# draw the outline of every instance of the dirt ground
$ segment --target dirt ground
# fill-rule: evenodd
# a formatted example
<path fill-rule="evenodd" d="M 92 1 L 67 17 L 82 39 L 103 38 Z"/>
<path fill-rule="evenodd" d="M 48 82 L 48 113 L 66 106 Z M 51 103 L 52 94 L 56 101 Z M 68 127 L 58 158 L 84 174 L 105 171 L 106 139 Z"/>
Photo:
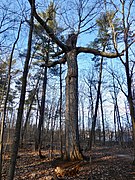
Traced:
<path fill-rule="evenodd" d="M 132 148 L 121 148 L 117 146 L 112 146 L 114 147 L 94 147 L 91 153 L 90 152 L 86 152 L 83 154 L 87 157 L 90 157 L 90 160 L 86 160 L 79 162 L 64 162 L 59 159 L 58 160 L 59 155 L 57 151 L 54 152 L 54 159 L 50 160 L 48 151 L 43 151 L 44 156 L 46 156 L 42 159 L 41 159 L 36 152 L 24 149 L 19 151 L 19 155 L 17 159 L 17 163 L 15 175 L 15 180 L 32 180 L 30 179 L 37 180 L 49 180 L 53 179 L 55 173 L 54 171 L 57 166 L 66 166 L 66 165 L 70 166 L 70 164 L 74 163 L 79 164 L 80 168 L 78 173 L 74 176 L 65 176 L 58 179 L 65 180 L 119 180 L 134 180 L 135 178 L 135 166 L 132 165 L 133 159 Z M 3 173 L 3 180 L 6 180 L 8 170 L 9 160 L 9 154 L 5 155 L 4 154 Z"/>

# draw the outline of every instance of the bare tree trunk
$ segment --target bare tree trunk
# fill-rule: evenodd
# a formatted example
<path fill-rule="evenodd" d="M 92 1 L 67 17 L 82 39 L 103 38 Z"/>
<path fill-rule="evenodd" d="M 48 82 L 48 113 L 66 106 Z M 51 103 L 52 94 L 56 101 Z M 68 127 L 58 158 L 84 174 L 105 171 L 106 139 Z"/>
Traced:
<path fill-rule="evenodd" d="M 135 108 L 133 103 L 132 90 L 131 92 L 132 84 L 132 72 L 130 76 L 129 67 L 129 56 L 128 52 L 129 54 L 128 49 L 128 35 L 124 35 L 126 36 L 125 44 L 126 50 L 126 61 L 125 65 L 127 80 L 128 94 L 127 99 L 129 104 L 130 112 L 131 119 L 132 123 L 133 137 L 134 153 L 134 159 L 133 163 L 135 166 Z"/>
<path fill-rule="evenodd" d="M 9 180 L 13 180 L 14 176 L 16 162 L 18 151 L 20 139 L 20 135 L 22 119 L 24 105 L 25 99 L 26 88 L 27 82 L 27 77 L 29 68 L 29 64 L 31 52 L 32 37 L 33 27 L 33 3 L 32 4 L 31 11 L 31 15 L 30 28 L 28 42 L 28 46 L 26 59 L 24 67 L 22 83 L 22 87 L 21 91 L 20 102 L 18 110 L 16 125 L 15 130 L 14 140 L 12 148 L 10 164 L 9 170 L 8 177 L 7 179 Z M 33 2 L 33 0 L 31 1 Z"/>
<path fill-rule="evenodd" d="M 39 151 L 39 155 L 41 155 L 41 151 L 42 141 L 42 132 L 43 128 L 44 116 L 45 102 L 46 91 L 47 79 L 47 67 L 45 67 L 44 74 L 43 83 L 42 92 L 42 96 L 40 110 L 40 114 L 38 126 L 38 145 L 37 143 L 38 147 L 37 147 Z"/>
<path fill-rule="evenodd" d="M 119 129 L 118 127 L 119 138 L 119 142 L 121 146 L 123 143 L 123 129 L 122 128 L 120 116 L 119 109 L 117 101 L 117 98 L 116 100 L 116 112 L 117 122 Z"/>
<path fill-rule="evenodd" d="M 99 103 L 100 95 L 101 84 L 102 74 L 103 59 L 103 56 L 101 59 L 100 68 L 99 79 L 98 83 L 97 96 L 95 108 L 95 112 L 93 117 L 92 120 L 92 125 L 90 139 L 89 149 L 91 150 L 92 149 L 92 145 L 94 138 L 95 131 L 96 123 L 97 116 Z"/>
<path fill-rule="evenodd" d="M 131 119 L 132 123 L 133 134 L 133 138 L 134 152 L 134 156 L 133 165 L 135 165 L 135 108 L 133 102 L 132 96 L 133 95 L 129 94 L 128 99 L 130 110 Z"/>
<path fill-rule="evenodd" d="M 103 106 L 102 96 L 100 92 L 100 99 L 101 109 L 102 121 L 103 135 L 103 145 L 105 145 L 105 123 L 104 119 Z"/>
<path fill-rule="evenodd" d="M 37 107 L 37 108 L 36 112 L 37 110 L 36 115 L 36 120 L 34 132 L 35 148 L 34 146 L 34 148 L 35 152 L 38 148 L 38 142 L 36 141 L 38 141 L 37 137 L 38 131 L 38 127 L 37 129 L 38 123 L 39 111 L 39 107 Z M 37 93 L 38 95 L 38 92 Z M 38 102 L 38 99 L 37 100 Z"/>
<path fill-rule="evenodd" d="M 124 32 L 123 37 L 125 48 L 125 63 L 122 58 L 122 57 L 119 56 L 119 58 L 124 66 L 125 68 L 126 75 L 127 81 L 127 89 L 128 93 L 123 93 L 126 95 L 129 105 L 131 119 L 132 123 L 133 137 L 134 155 L 134 159 L 133 163 L 135 166 L 135 108 L 133 103 L 132 90 L 132 81 L 133 71 L 134 63 L 132 67 L 133 68 L 130 68 L 130 58 L 129 54 L 130 42 L 131 37 L 130 36 L 131 25 L 130 22 L 131 13 L 131 9 L 133 6 L 134 1 L 129 2 L 129 4 L 124 1 L 121 1 L 122 15 L 122 23 L 123 27 L 122 27 Z M 115 49 L 118 52 L 116 41 L 116 33 L 114 29 L 112 27 L 114 39 L 113 41 Z M 126 11 L 127 9 L 128 11 L 128 12 Z M 133 69 L 131 70 L 129 69 Z"/>
<path fill-rule="evenodd" d="M 94 102 L 93 101 L 92 87 L 91 87 L 91 84 L 90 85 L 88 84 L 89 85 L 89 93 L 91 94 L 89 96 L 90 96 L 90 99 L 89 99 L 89 107 L 90 108 L 88 112 L 88 119 L 90 120 L 88 121 L 88 127 L 89 127 L 89 138 L 91 136 L 91 129 L 90 129 L 91 122 L 90 122 L 92 120 L 93 117 L 93 114 L 94 114 Z M 88 146 L 88 150 L 90 146 L 90 140 L 88 141 L 88 145 L 87 146 Z M 92 112 L 90 113 L 90 112 Z M 90 115 L 91 114 L 91 115 Z"/>
<path fill-rule="evenodd" d="M 116 109 L 116 105 L 114 103 L 114 124 L 115 136 L 115 140 L 117 143 L 118 139 L 117 134 L 117 130 L 116 117 L 115 113 Z"/>
<path fill-rule="evenodd" d="M 68 71 L 66 79 L 66 159 L 74 160 L 81 159 L 83 158 L 82 154 L 80 151 L 79 139 L 78 120 L 78 74 L 77 57 L 76 50 L 74 49 L 68 53 L 67 54 L 67 59 Z"/>
<path fill-rule="evenodd" d="M 126 101 L 125 100 L 125 105 L 126 117 L 127 121 L 126 119 L 128 130 L 127 128 L 128 134 L 127 133 L 128 140 L 129 145 L 130 143 L 130 141 L 129 140 L 131 136 L 130 132 L 132 131 L 131 123 L 129 119 L 128 110 Z"/>
<path fill-rule="evenodd" d="M 52 159 L 54 147 L 54 129 L 55 119 L 52 115 L 51 121 L 51 125 L 50 134 L 51 132 L 50 137 L 50 159 Z"/>
<path fill-rule="evenodd" d="M 43 84 L 42 93 L 41 105 L 40 114 L 38 128 L 38 145 L 39 155 L 41 156 L 42 139 L 42 134 L 43 126 L 44 118 L 45 102 L 46 94 L 47 78 L 47 67 L 45 67 L 44 72 Z M 49 39 L 47 45 L 47 49 L 48 51 L 46 53 L 46 62 L 44 63 L 48 64 L 49 56 L 49 51 L 50 41 Z"/>
<path fill-rule="evenodd" d="M 27 127 L 28 121 L 32 107 L 33 103 L 36 93 L 39 82 L 39 79 L 41 78 L 38 78 L 35 89 L 34 88 L 34 92 L 32 92 L 33 94 L 32 93 L 32 98 L 27 112 L 26 117 L 25 123 L 23 129 L 22 127 L 21 140 L 21 146 L 23 146 L 24 135 Z"/>
<path fill-rule="evenodd" d="M 83 100 L 81 100 L 81 104 L 82 118 L 82 137 L 85 141 L 85 129 L 84 116 L 84 104 Z"/>
<path fill-rule="evenodd" d="M 126 101 L 125 100 L 125 105 L 126 117 L 127 120 L 126 120 L 130 130 L 131 130 L 130 125 L 131 125 L 130 122 L 128 114 L 128 110 Z"/>
<path fill-rule="evenodd" d="M 1 128 L 0 139 L 0 180 L 1 180 L 2 176 L 2 159 L 3 149 L 3 145 L 4 129 L 5 121 L 7 108 L 7 104 L 10 90 L 11 74 L 11 69 L 13 57 L 13 55 L 15 48 L 16 43 L 18 42 L 21 29 L 22 22 L 21 21 L 19 28 L 17 37 L 13 45 L 12 51 L 10 57 L 9 63 L 8 74 L 8 79 L 7 88 L 6 95 L 4 103 L 4 110 L 1 124 Z"/>
<path fill-rule="evenodd" d="M 59 110 L 60 120 L 60 147 L 61 157 L 63 157 L 63 146 L 62 139 L 63 141 L 62 134 L 63 134 L 62 131 L 62 66 L 60 63 L 60 106 Z"/>
<path fill-rule="evenodd" d="M 54 107 L 53 110 L 54 108 L 51 120 L 51 138 L 50 136 L 51 140 L 50 152 L 51 150 L 50 155 L 51 160 L 53 156 L 51 155 L 53 155 L 54 145 L 54 134 L 55 130 L 54 132 L 56 126 L 57 116 L 58 116 L 59 102 L 58 102 L 56 110 Z"/>

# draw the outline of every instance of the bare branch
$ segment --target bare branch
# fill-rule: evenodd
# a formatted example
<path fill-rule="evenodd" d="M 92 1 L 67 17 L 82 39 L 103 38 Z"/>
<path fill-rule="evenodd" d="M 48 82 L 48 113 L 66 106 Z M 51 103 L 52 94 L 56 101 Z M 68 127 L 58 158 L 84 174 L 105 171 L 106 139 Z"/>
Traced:
<path fill-rule="evenodd" d="M 82 47 L 77 47 L 77 50 L 78 54 L 81 53 L 90 53 L 96 55 L 102 56 L 103 57 L 112 58 L 116 58 L 124 55 L 123 51 L 120 53 L 113 53 L 103 52 L 95 49 Z"/>
<path fill-rule="evenodd" d="M 131 69 L 131 77 L 132 79 L 133 75 L 135 65 L 135 61 L 133 61 L 133 65 Z M 130 46 L 130 49 L 134 57 L 135 57 L 135 53 L 134 52 L 131 48 Z"/>
<path fill-rule="evenodd" d="M 129 6 L 128 13 L 126 20 L 126 21 L 129 26 L 129 19 L 131 11 L 132 5 L 134 1 L 135 0 L 130 0 Z"/>
<path fill-rule="evenodd" d="M 54 58 L 55 57 L 57 57 L 63 54 L 65 52 L 63 50 L 56 52 L 57 53 L 50 55 Z"/>
<path fill-rule="evenodd" d="M 62 54 L 64 52 L 68 52 L 72 50 L 72 48 L 67 46 L 67 45 L 62 43 L 56 36 L 53 31 L 53 29 L 49 27 L 43 19 L 37 14 L 35 4 L 35 0 L 34 1 L 34 16 L 39 23 L 41 24 L 48 34 L 51 39 L 62 49 L 62 52 L 57 53 L 60 54 Z M 102 56 L 103 57 L 114 58 L 119 57 L 123 55 L 123 51 L 122 53 L 117 53 L 119 52 L 114 53 L 102 52 L 95 49 L 88 48 L 82 47 L 77 47 L 76 49 L 78 54 L 81 53 L 90 53 L 96 55 Z M 56 64 L 58 64 L 62 61 L 55 61 L 57 62 Z M 29 3 L 32 4 L 31 0 L 29 0 Z M 55 64 L 54 62 L 52 63 Z"/>
<path fill-rule="evenodd" d="M 116 73 L 115 74 L 111 68 L 110 67 L 110 70 L 111 71 L 107 70 L 113 77 L 118 83 L 119 86 L 121 91 L 125 96 L 126 98 L 127 96 L 127 95 L 122 86 L 124 84 L 120 82 L 120 79 Z"/>
<path fill-rule="evenodd" d="M 110 3 L 111 4 L 113 5 L 116 10 L 117 11 L 121 13 L 122 15 L 122 11 L 120 11 L 116 4 L 115 4 L 113 0 L 111 0 Z"/>
<path fill-rule="evenodd" d="M 39 23 L 41 24 L 48 34 L 51 39 L 63 50 L 66 52 L 67 50 L 68 52 L 68 47 L 59 40 L 55 35 L 52 28 L 48 26 L 44 20 L 37 14 L 35 4 L 35 0 L 34 1 L 34 16 Z M 30 4 L 31 5 L 32 5 L 32 1 L 30 0 L 28 0 Z"/>
<path fill-rule="evenodd" d="M 48 64 L 43 64 L 39 67 L 46 67 L 50 68 L 56 66 L 58 64 L 65 64 L 66 60 L 66 55 L 64 55 L 60 60 L 48 62 Z"/>

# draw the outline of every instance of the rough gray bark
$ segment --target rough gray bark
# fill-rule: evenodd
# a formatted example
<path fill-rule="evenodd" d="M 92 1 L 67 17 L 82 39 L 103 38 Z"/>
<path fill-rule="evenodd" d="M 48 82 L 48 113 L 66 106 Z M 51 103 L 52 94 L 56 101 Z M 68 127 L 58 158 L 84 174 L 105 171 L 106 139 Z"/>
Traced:
<path fill-rule="evenodd" d="M 78 73 L 77 56 L 76 47 L 77 39 L 77 35 L 75 34 L 70 34 L 68 38 L 66 44 L 67 42 L 67 46 L 71 48 L 72 50 L 66 54 L 67 63 L 68 69 L 66 79 L 66 120 L 65 125 L 66 131 L 66 151 L 65 158 L 71 160 L 77 160 L 84 159 L 80 150 L 79 139 L 78 120 Z"/>
<path fill-rule="evenodd" d="M 68 53 L 67 54 L 67 60 L 68 70 L 66 80 L 66 158 L 69 159 L 73 160 L 78 159 L 82 159 L 82 155 L 80 151 L 79 143 L 79 139 L 78 120 L 78 74 L 77 57 L 76 50 L 74 49 Z"/>

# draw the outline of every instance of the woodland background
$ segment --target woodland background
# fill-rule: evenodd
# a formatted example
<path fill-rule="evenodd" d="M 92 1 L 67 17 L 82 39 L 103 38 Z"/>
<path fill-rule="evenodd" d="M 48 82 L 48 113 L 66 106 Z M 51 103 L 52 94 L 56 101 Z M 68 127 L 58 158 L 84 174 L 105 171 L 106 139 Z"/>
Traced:
<path fill-rule="evenodd" d="M 29 159 L 29 163 L 36 160 L 40 163 L 47 164 L 46 159 L 53 163 L 55 158 L 65 159 L 65 152 L 72 154 L 67 160 L 73 160 L 79 164 L 81 159 L 81 175 L 75 179 L 87 178 L 108 179 L 114 175 L 112 170 L 105 175 L 101 175 L 101 169 L 109 167 L 113 164 L 119 167 L 122 174 L 122 178 L 132 178 L 127 171 L 134 171 L 131 166 L 131 161 L 134 165 L 135 143 L 134 139 L 135 133 L 135 56 L 134 50 L 135 32 L 135 20 L 134 16 L 135 4 L 135 0 L 121 0 L 117 1 L 113 0 L 103 1 L 76 0 L 38 1 L 23 0 L 9 1 L 2 0 L 0 3 L 0 125 L 1 129 L 0 144 L 0 178 L 11 180 L 15 177 L 21 179 L 21 171 L 15 171 L 16 164 L 20 158 L 26 174 L 25 180 L 33 178 L 38 179 L 48 177 L 39 176 L 35 174 L 31 175 L 25 171 L 25 162 L 27 165 L 27 158 Z M 77 70 L 76 79 L 76 89 L 72 88 L 77 95 L 76 102 L 77 108 L 74 107 L 74 100 L 70 105 L 72 91 L 66 89 L 74 79 L 74 75 L 68 78 L 70 71 L 70 67 Z M 98 161 L 102 156 L 106 159 L 111 159 L 111 162 L 106 161 L 101 168 Z M 60 160 L 52 165 L 52 169 L 64 161 Z M 123 155 L 123 148 L 125 149 L 123 165 L 119 155 Z M 76 120 L 71 122 L 70 116 L 75 115 Z M 55 173 L 50 170 L 52 178 L 60 178 L 52 176 Z M 77 171 L 72 164 L 71 166 L 73 171 Z M 74 51 L 78 54 L 72 58 Z M 69 85 L 66 81 L 67 77 L 70 81 Z M 36 167 L 39 171 L 44 167 Z M 89 169 L 88 174 L 85 173 L 88 167 Z M 76 67 L 71 67 L 75 62 Z M 115 175 L 112 179 L 118 179 Z M 70 171 L 68 167 L 65 171 Z M 125 168 L 122 172 L 122 166 Z M 48 174 L 47 171 L 42 174 Z M 67 112 L 70 114 L 68 118 Z M 23 156 L 27 153 L 27 157 Z M 114 160 L 116 158 L 117 165 Z M 6 169 L 10 169 L 8 173 Z M 49 168 L 50 164 L 46 166 Z"/>

